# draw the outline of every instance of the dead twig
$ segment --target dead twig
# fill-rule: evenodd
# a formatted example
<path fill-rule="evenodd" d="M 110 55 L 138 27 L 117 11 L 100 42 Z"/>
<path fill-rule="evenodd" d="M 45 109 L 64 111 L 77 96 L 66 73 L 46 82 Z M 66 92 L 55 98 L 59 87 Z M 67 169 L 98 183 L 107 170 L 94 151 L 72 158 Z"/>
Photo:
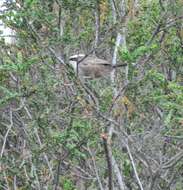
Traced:
<path fill-rule="evenodd" d="M 87 149 L 91 156 L 93 164 L 96 177 L 99 184 L 100 190 L 104 190 L 101 180 L 99 176 L 98 169 L 97 168 L 95 159 L 93 154 L 89 147 Z"/>
<path fill-rule="evenodd" d="M 131 152 L 130 148 L 129 147 L 128 142 L 126 142 L 125 145 L 127 149 L 128 154 L 133 168 L 136 179 L 141 190 L 145 190 L 144 189 L 141 182 L 137 172 L 136 166 L 132 155 Z"/>

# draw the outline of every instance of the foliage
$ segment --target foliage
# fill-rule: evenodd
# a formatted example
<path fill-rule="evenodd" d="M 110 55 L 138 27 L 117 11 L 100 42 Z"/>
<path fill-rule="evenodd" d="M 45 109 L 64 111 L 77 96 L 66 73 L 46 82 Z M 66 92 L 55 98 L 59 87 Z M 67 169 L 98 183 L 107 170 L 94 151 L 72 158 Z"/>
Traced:
<path fill-rule="evenodd" d="M 182 0 L 150 1 L 146 0 L 135 1 L 127 0 L 125 4 L 121 5 L 122 1 L 93 0 L 89 1 L 83 0 L 76 1 L 72 0 L 19 0 L 6 3 L 7 10 L 0 16 L 3 22 L 16 32 L 16 44 L 7 44 L 1 39 L 0 44 L 0 172 L 0 189 L 62 189 L 66 190 L 93 189 L 106 189 L 111 173 L 113 177 L 112 183 L 115 189 L 119 189 L 121 176 L 127 189 L 138 189 L 141 183 L 144 189 L 183 189 L 182 172 L 182 161 L 183 93 L 183 49 Z M 77 76 L 67 63 L 71 54 L 83 52 L 90 54 L 94 53 L 102 58 L 112 60 L 117 33 L 121 32 L 126 45 L 120 44 L 118 51 L 118 64 L 127 63 L 127 67 L 118 67 L 115 80 L 111 81 L 110 77 L 92 80 L 84 80 Z M 125 17 L 122 17 L 121 9 L 125 7 Z M 99 30 L 99 40 L 96 44 L 97 30 Z M 65 64 L 60 63 L 62 58 Z M 97 27 L 97 18 L 99 23 Z"/>

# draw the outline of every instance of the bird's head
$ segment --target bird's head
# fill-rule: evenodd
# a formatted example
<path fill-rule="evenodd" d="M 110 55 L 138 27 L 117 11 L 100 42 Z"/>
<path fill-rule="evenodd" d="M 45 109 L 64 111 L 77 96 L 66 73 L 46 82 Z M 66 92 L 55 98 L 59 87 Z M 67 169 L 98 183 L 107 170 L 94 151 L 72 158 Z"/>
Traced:
<path fill-rule="evenodd" d="M 73 66 L 71 67 L 73 67 L 76 72 L 77 70 L 77 65 L 78 61 L 79 61 L 86 56 L 84 55 L 86 54 L 76 54 L 69 57 L 69 64 Z"/>

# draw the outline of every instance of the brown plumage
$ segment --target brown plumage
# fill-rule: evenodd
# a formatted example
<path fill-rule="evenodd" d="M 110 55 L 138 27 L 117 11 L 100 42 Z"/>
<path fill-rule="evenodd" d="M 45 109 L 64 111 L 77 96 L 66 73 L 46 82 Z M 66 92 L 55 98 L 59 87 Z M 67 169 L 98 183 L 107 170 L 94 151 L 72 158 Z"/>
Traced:
<path fill-rule="evenodd" d="M 111 63 L 103 59 L 101 59 L 95 56 L 91 55 L 87 56 L 87 57 L 83 54 L 77 54 L 79 55 L 74 55 L 70 57 L 70 63 L 73 67 L 75 71 L 76 71 L 78 75 L 87 78 L 96 78 L 109 76 L 112 70 L 116 67 L 125 66 L 126 66 L 126 64 L 113 66 L 112 67 Z"/>

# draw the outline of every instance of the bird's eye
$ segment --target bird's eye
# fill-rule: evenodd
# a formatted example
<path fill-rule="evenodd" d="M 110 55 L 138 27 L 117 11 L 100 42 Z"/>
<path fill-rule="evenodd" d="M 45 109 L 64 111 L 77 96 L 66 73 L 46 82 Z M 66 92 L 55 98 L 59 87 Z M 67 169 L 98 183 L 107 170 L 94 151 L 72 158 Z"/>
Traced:
<path fill-rule="evenodd" d="M 73 61 L 77 61 L 79 59 L 77 58 L 71 58 L 68 60 Z"/>

